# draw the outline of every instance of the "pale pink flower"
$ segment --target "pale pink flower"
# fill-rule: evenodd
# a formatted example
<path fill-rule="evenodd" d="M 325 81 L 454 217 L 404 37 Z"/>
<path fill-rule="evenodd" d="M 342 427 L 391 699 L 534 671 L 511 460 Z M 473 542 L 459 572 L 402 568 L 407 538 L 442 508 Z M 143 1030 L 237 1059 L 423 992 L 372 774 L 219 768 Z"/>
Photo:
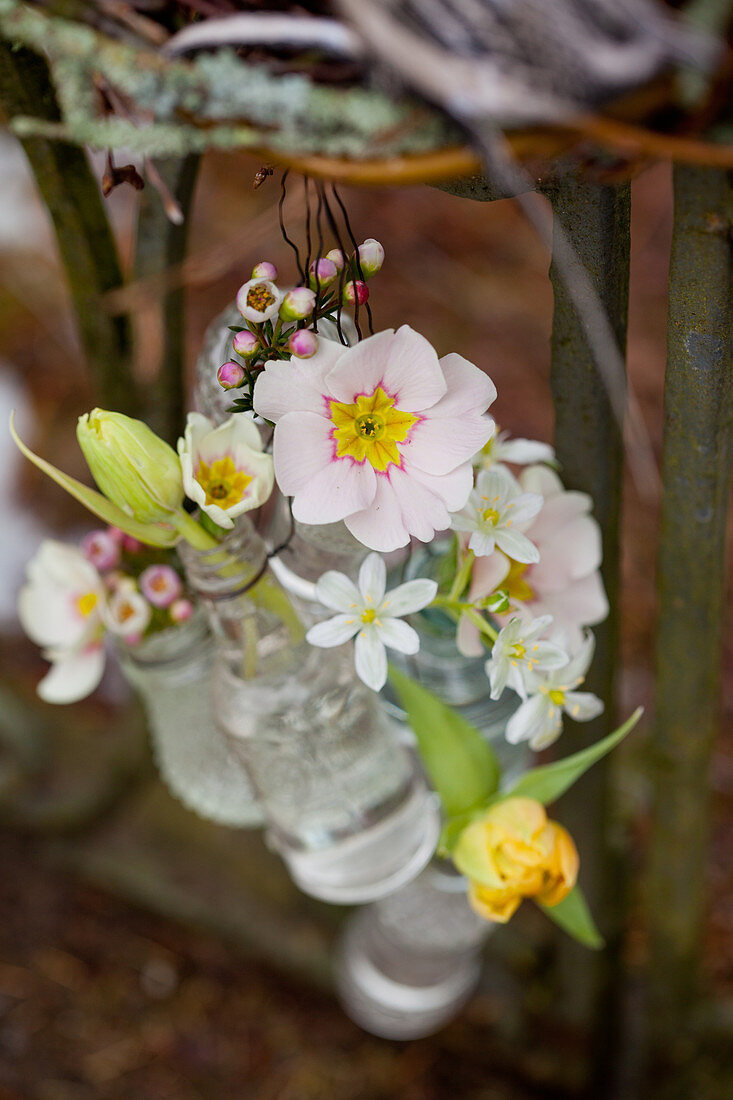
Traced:
<path fill-rule="evenodd" d="M 165 608 L 172 604 L 182 593 L 182 582 L 177 572 L 170 566 L 163 564 L 158 564 L 150 566 L 142 572 L 139 578 L 140 589 L 148 601 L 154 606 L 160 608 Z"/>
<path fill-rule="evenodd" d="M 309 359 L 269 362 L 255 384 L 254 409 L 276 425 L 273 450 L 276 479 L 283 493 L 293 497 L 293 514 L 298 521 L 320 525 L 343 519 L 354 536 L 371 549 L 387 552 L 408 544 L 411 535 L 426 542 L 450 524 L 450 514 L 464 507 L 472 488 L 472 456 L 488 441 L 494 422 L 484 413 L 497 394 L 491 379 L 457 353 L 439 359 L 430 343 L 408 326 L 379 333 L 350 348 L 320 338 L 317 354 Z"/>
<path fill-rule="evenodd" d="M 553 637 L 573 653 L 582 645 L 585 635 L 583 628 L 603 621 L 608 613 L 608 604 L 599 570 L 603 558 L 599 523 L 591 516 L 592 500 L 587 494 L 565 490 L 557 474 L 547 466 L 539 465 L 527 468 L 518 478 L 522 491 L 542 494 L 544 501 L 541 511 L 523 531 L 539 550 L 539 562 L 525 565 L 514 561 L 498 550 L 488 557 L 477 558 L 474 563 L 468 599 L 474 601 L 486 597 L 497 588 L 508 589 L 511 607 L 505 615 L 496 615 L 498 622 L 507 622 L 512 615 L 530 619 L 551 614 L 553 621 Z M 467 656 L 477 656 L 484 652 L 477 630 L 464 616 L 460 622 L 457 641 L 460 651 Z"/>
<path fill-rule="evenodd" d="M 120 564 L 120 546 L 119 539 L 112 533 L 111 529 L 100 529 L 87 534 L 81 541 L 81 548 L 84 555 L 93 566 L 101 572 L 114 569 Z"/>
<path fill-rule="evenodd" d="M 173 622 L 178 623 L 182 623 L 190 619 L 194 611 L 194 604 L 188 599 L 183 597 L 174 601 L 169 608 L 169 614 Z"/>

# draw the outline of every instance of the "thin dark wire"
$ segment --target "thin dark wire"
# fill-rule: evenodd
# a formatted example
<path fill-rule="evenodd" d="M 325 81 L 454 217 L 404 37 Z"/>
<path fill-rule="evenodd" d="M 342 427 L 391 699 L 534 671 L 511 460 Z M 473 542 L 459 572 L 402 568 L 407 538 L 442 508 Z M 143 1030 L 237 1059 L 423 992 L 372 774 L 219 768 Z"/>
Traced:
<path fill-rule="evenodd" d="M 289 546 L 295 532 L 295 522 L 292 507 L 292 498 L 287 498 L 288 504 L 290 523 L 290 528 L 289 532 L 283 541 L 267 553 L 268 560 L 276 556 Z"/>
<path fill-rule="evenodd" d="M 283 238 L 293 251 L 295 255 L 297 268 L 303 282 L 307 282 L 302 265 L 299 250 L 296 243 L 288 236 L 285 226 L 284 213 L 283 209 L 286 197 L 286 181 L 290 170 L 286 170 L 283 174 L 281 182 L 281 193 L 278 205 L 278 215 L 281 234 Z"/>
<path fill-rule="evenodd" d="M 360 261 L 357 242 L 353 232 L 347 210 L 337 190 L 335 185 L 332 184 L 332 190 L 335 198 L 341 210 L 348 235 L 354 249 L 354 259 L 360 279 L 366 284 L 366 281 Z M 370 334 L 374 335 L 373 317 L 368 300 L 366 303 L 366 310 L 368 318 Z M 355 321 L 358 316 L 358 298 L 355 314 Z"/>
<path fill-rule="evenodd" d="M 307 284 L 310 271 L 312 251 L 311 220 L 310 185 L 310 181 L 309 177 L 303 176 L 306 211 L 305 222 L 306 241 L 305 280 Z"/>
<path fill-rule="evenodd" d="M 338 290 L 338 302 L 336 316 L 336 325 L 340 341 L 343 345 L 348 346 L 348 342 L 344 335 L 341 322 L 343 305 L 343 291 L 346 273 L 345 252 L 339 229 L 324 188 L 323 194 L 327 219 L 339 249 L 344 257 L 344 262 L 339 273 Z"/>
<path fill-rule="evenodd" d="M 317 275 L 315 292 L 316 296 L 316 305 L 315 305 L 313 330 L 317 333 L 317 317 L 320 304 L 321 290 L 321 283 L 318 274 L 318 266 L 323 256 L 324 237 L 323 226 L 323 205 L 324 199 L 323 188 L 323 184 L 319 182 L 315 185 L 318 196 L 318 204 L 316 216 L 316 221 L 318 232 L 318 241 L 316 259 L 316 271 Z"/>

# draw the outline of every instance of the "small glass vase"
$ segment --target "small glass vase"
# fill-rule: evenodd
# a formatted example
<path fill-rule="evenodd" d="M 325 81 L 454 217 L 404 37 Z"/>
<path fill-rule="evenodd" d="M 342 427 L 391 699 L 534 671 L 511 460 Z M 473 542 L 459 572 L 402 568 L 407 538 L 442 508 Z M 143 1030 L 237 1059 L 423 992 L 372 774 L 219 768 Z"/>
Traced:
<path fill-rule="evenodd" d="M 299 571 L 315 551 L 299 531 L 270 574 L 267 570 L 266 547 L 247 516 L 242 516 L 218 549 L 204 552 L 181 548 L 189 583 L 207 606 L 220 649 L 212 680 L 217 717 L 248 772 L 266 817 L 270 842 L 282 855 L 295 882 L 310 895 L 337 903 L 363 902 L 383 896 L 415 877 L 432 855 L 441 823 L 435 797 L 428 789 L 414 756 L 400 744 L 393 724 L 381 708 L 375 695 L 356 678 L 350 648 L 316 649 L 304 641 L 304 630 L 325 612 L 312 602 L 313 582 L 325 566 Z"/>
<path fill-rule="evenodd" d="M 397 653 L 390 655 L 394 664 L 456 710 L 472 725 L 481 732 L 496 754 L 502 769 L 504 788 L 510 785 L 531 766 L 531 754 L 526 744 L 513 745 L 506 741 L 505 733 L 508 720 L 521 703 L 518 696 L 508 688 L 497 701 L 491 700 L 489 683 L 485 669 L 486 657 L 464 657 L 456 647 L 456 625 L 442 609 L 430 607 L 408 619 L 420 636 L 420 651 L 412 657 Z M 427 576 L 436 579 L 440 560 L 447 547 L 445 539 L 413 551 L 402 572 L 393 577 L 394 582 Z M 404 724 L 406 716 L 389 686 L 382 695 L 387 712 Z"/>
<path fill-rule="evenodd" d="M 168 788 L 188 808 L 216 823 L 232 827 L 260 827 L 264 820 L 246 772 L 233 751 L 229 740 L 216 723 L 209 689 L 215 649 L 205 613 L 200 607 L 187 622 L 154 634 L 134 647 L 120 644 L 118 652 L 123 673 L 142 699 L 148 720 L 156 764 Z"/>
<path fill-rule="evenodd" d="M 346 1013 L 365 1030 L 385 1038 L 403 1040 L 420 1038 L 438 1031 L 459 1012 L 475 988 L 481 975 L 481 947 L 494 927 L 476 915 L 467 902 L 465 880 L 446 861 L 434 860 L 416 879 L 392 895 L 357 911 L 348 921 L 336 949 L 336 982 L 338 994 Z"/>

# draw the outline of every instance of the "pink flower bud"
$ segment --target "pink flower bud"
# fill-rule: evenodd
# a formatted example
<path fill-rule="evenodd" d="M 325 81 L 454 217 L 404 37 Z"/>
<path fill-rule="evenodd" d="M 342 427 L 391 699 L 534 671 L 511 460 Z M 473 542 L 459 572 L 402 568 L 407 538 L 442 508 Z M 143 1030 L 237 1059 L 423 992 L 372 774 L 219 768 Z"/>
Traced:
<path fill-rule="evenodd" d="M 338 276 L 338 269 L 336 263 L 329 259 L 325 258 L 321 258 L 311 263 L 309 270 L 309 282 L 312 287 L 316 288 L 323 289 L 330 285 Z"/>
<path fill-rule="evenodd" d="M 331 250 L 326 254 L 325 259 L 330 261 L 336 266 L 338 273 L 343 269 L 345 262 L 345 258 L 343 252 L 337 248 Z"/>
<path fill-rule="evenodd" d="M 362 243 L 358 249 L 359 266 L 364 277 L 368 279 L 379 271 L 383 264 L 385 256 L 384 249 L 380 242 L 370 237 Z"/>
<path fill-rule="evenodd" d="M 302 320 L 308 318 L 312 313 L 316 304 L 316 296 L 315 291 L 307 287 L 300 286 L 294 288 L 287 293 L 280 308 L 280 317 L 286 321 Z"/>
<path fill-rule="evenodd" d="M 184 597 L 176 600 L 169 606 L 169 614 L 172 621 L 176 623 L 181 623 L 186 621 L 192 616 L 194 609 L 193 603 L 188 599 Z"/>
<path fill-rule="evenodd" d="M 228 390 L 239 387 L 245 379 L 245 372 L 242 366 L 232 361 L 227 361 L 217 370 L 217 379 L 220 385 L 224 390 Z"/>
<path fill-rule="evenodd" d="M 359 306 L 365 304 L 369 297 L 369 291 L 365 282 L 357 280 L 346 283 L 343 290 L 343 302 L 348 305 L 352 305 L 358 302 Z"/>
<path fill-rule="evenodd" d="M 274 264 L 267 261 L 261 261 L 253 268 L 251 278 L 256 279 L 261 278 L 273 281 L 277 279 L 277 269 Z"/>
<path fill-rule="evenodd" d="M 127 553 L 133 555 L 139 553 L 145 549 L 144 544 L 140 541 L 129 535 L 124 535 L 122 541 L 122 546 Z"/>
<path fill-rule="evenodd" d="M 165 608 L 172 604 L 181 594 L 183 589 L 181 580 L 177 572 L 170 566 L 163 564 L 150 566 L 142 572 L 139 578 L 139 583 L 142 593 L 153 606 L 160 608 Z"/>
<path fill-rule="evenodd" d="M 115 526 L 108 526 L 107 531 L 108 535 L 119 545 L 121 544 L 124 536 L 124 532 L 119 528 Z"/>
<path fill-rule="evenodd" d="M 120 561 L 120 554 L 119 543 L 110 530 L 103 529 L 91 532 L 82 539 L 81 548 L 84 555 L 91 564 L 98 570 L 102 572 L 116 568 Z"/>
<path fill-rule="evenodd" d="M 248 358 L 255 354 L 260 346 L 257 338 L 249 329 L 245 329 L 240 332 L 235 334 L 233 341 L 233 347 L 235 352 L 244 358 Z"/>
<path fill-rule="evenodd" d="M 309 358 L 314 355 L 318 348 L 318 338 L 316 334 L 308 329 L 300 329 L 292 333 L 288 340 L 288 347 L 292 354 L 299 358 Z"/>

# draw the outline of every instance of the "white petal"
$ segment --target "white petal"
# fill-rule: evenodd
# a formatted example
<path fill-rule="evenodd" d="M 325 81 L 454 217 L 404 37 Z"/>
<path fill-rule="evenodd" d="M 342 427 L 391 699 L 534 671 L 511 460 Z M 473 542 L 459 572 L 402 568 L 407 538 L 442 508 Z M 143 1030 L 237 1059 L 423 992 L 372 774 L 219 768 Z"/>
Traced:
<path fill-rule="evenodd" d="M 532 493 L 522 493 L 515 497 L 507 504 L 506 511 L 514 526 L 521 524 L 525 525 L 539 513 L 543 506 L 545 500 L 540 494 Z"/>
<path fill-rule="evenodd" d="M 360 592 L 348 577 L 338 571 L 328 571 L 321 576 L 316 585 L 316 597 L 324 606 L 337 611 L 348 613 L 355 611 L 361 612 L 362 606 L 362 601 Z"/>
<path fill-rule="evenodd" d="M 273 438 L 273 452 L 275 475 L 281 491 L 286 495 L 291 496 L 309 485 L 313 478 L 331 463 L 333 456 L 332 424 L 329 420 L 312 412 L 287 412 L 277 423 Z"/>
<path fill-rule="evenodd" d="M 319 336 L 319 345 L 316 354 L 305 361 L 296 358 L 286 361 L 270 362 L 258 377 L 253 391 L 253 403 L 255 411 L 266 419 L 276 422 L 287 413 L 295 411 L 308 411 L 322 415 L 328 415 L 328 392 L 324 379 L 343 354 L 345 350 L 342 345 Z"/>
<path fill-rule="evenodd" d="M 67 590 L 31 583 L 23 587 L 19 593 L 17 607 L 19 620 L 29 638 L 38 645 L 72 647 L 80 641 L 86 630 L 86 622 L 76 610 L 73 593 Z"/>
<path fill-rule="evenodd" d="M 605 708 L 602 700 L 590 692 L 574 692 L 570 691 L 565 693 L 564 710 L 573 720 L 581 722 L 590 720 L 601 714 Z"/>
<path fill-rule="evenodd" d="M 527 649 L 527 657 L 538 671 L 549 671 L 562 669 L 562 676 L 565 676 L 568 663 L 568 654 L 558 646 L 549 642 L 535 641 Z"/>
<path fill-rule="evenodd" d="M 306 639 L 311 645 L 328 648 L 340 645 L 352 638 L 362 626 L 361 617 L 357 614 L 341 614 L 323 622 L 316 624 L 307 631 Z"/>
<path fill-rule="evenodd" d="M 521 563 L 531 564 L 539 561 L 540 557 L 539 551 L 532 541 L 520 532 L 499 527 L 495 531 L 496 544 L 510 557 Z"/>
<path fill-rule="evenodd" d="M 387 617 L 374 621 L 378 636 L 383 645 L 403 653 L 412 655 L 418 652 L 420 645 L 419 635 L 411 626 L 400 619 Z"/>
<path fill-rule="evenodd" d="M 408 532 L 423 542 L 428 542 L 432 540 L 436 531 L 448 529 L 450 522 L 450 516 L 441 497 L 432 491 L 429 487 L 410 476 L 409 470 L 392 467 L 389 472 L 389 484 L 398 502 L 404 524 Z"/>
<path fill-rule="evenodd" d="M 381 605 L 386 589 L 386 566 L 382 557 L 377 553 L 371 553 L 366 558 L 360 568 L 358 579 L 359 588 L 364 604 L 376 609 Z"/>
<path fill-rule="evenodd" d="M 507 462 L 519 465 L 526 465 L 534 463 L 546 463 L 554 460 L 555 454 L 553 447 L 544 442 L 520 438 L 514 438 L 502 443 L 501 448 L 501 460 Z"/>
<path fill-rule="evenodd" d="M 355 643 L 355 666 L 357 674 L 364 683 L 375 691 L 380 691 L 386 682 L 387 676 L 387 659 L 385 649 L 375 629 L 362 629 L 357 636 Z"/>
<path fill-rule="evenodd" d="M 100 645 L 80 651 L 70 651 L 68 656 L 58 658 L 37 688 L 39 696 L 46 702 L 58 704 L 72 703 L 85 697 L 95 690 L 101 679 L 105 662 L 104 648 Z"/>
<path fill-rule="evenodd" d="M 495 385 L 487 375 L 472 363 L 456 353 L 450 353 L 440 359 L 440 365 L 448 388 L 446 394 L 433 408 L 433 412 L 439 415 L 461 416 L 476 411 L 483 413 L 496 399 L 497 393 Z"/>
<path fill-rule="evenodd" d="M 406 582 L 390 591 L 382 602 L 380 610 L 385 611 L 389 617 L 399 617 L 417 612 L 431 603 L 437 593 L 438 586 L 435 581 L 425 578 L 420 578 Z"/>
<path fill-rule="evenodd" d="M 472 534 L 469 543 L 469 549 L 473 551 L 477 558 L 492 556 L 497 546 L 499 532 L 491 531 L 477 531 Z"/>
<path fill-rule="evenodd" d="M 484 652 L 484 648 L 481 642 L 479 631 L 466 615 L 462 614 L 460 618 L 456 635 L 456 643 L 458 651 L 462 656 L 469 657 L 477 657 L 482 656 Z"/>
<path fill-rule="evenodd" d="M 348 458 L 334 459 L 293 496 L 293 515 L 296 520 L 308 524 L 324 524 L 338 521 L 364 509 L 373 501 L 376 491 L 376 476 L 370 464 L 366 462 L 360 464 Z M 284 423 L 285 417 L 278 427 Z"/>
<path fill-rule="evenodd" d="M 544 694 L 537 694 L 524 701 L 510 718 L 507 724 L 505 739 L 511 744 L 517 744 L 523 741 L 529 741 L 546 728 L 549 708 L 552 704 Z"/>
<path fill-rule="evenodd" d="M 595 647 L 595 640 L 593 635 L 589 630 L 584 636 L 581 646 L 573 655 L 562 671 L 562 678 L 564 685 L 571 689 L 578 685 L 586 673 L 592 661 Z"/>
<path fill-rule="evenodd" d="M 465 418 L 434 415 L 434 409 L 429 409 L 423 420 L 415 425 L 400 448 L 412 465 L 436 475 L 448 473 L 463 463 L 470 460 L 477 450 L 481 449 L 491 436 L 493 429 L 493 422 L 490 417 L 471 417 Z"/>
<path fill-rule="evenodd" d="M 384 474 L 376 478 L 376 493 L 370 507 L 345 518 L 345 526 L 362 544 L 376 551 L 389 552 L 405 546 L 409 541 L 409 534 L 405 527 L 398 501 L 393 492 L 388 479 Z"/>
<path fill-rule="evenodd" d="M 449 473 L 442 475 L 435 475 L 427 473 L 409 464 L 405 460 L 404 467 L 411 478 L 428 489 L 443 502 L 448 512 L 455 512 L 464 507 L 469 497 L 473 483 L 472 467 L 470 461 L 466 462 Z"/>
<path fill-rule="evenodd" d="M 511 666 L 507 660 L 500 657 L 498 658 L 493 658 L 486 662 L 486 671 L 490 681 L 491 691 L 491 699 L 498 700 L 507 686 L 508 679 Z"/>

